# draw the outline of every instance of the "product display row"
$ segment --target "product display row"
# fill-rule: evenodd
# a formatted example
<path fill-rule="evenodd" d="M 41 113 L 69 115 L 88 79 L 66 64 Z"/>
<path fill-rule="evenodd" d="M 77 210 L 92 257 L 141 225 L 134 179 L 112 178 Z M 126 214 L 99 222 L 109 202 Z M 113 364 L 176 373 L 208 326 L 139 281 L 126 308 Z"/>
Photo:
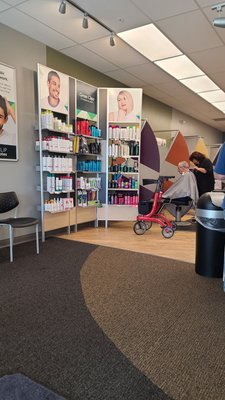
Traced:
<path fill-rule="evenodd" d="M 136 195 L 125 193 L 112 193 L 114 194 L 109 194 L 109 199 L 108 197 L 109 204 L 114 205 L 138 205 L 139 198 L 138 195 Z"/>
<path fill-rule="evenodd" d="M 114 177 L 113 179 L 108 181 L 108 187 L 111 188 L 118 188 L 133 189 L 137 189 L 138 191 L 139 183 L 137 178 L 136 180 L 134 176 L 126 177 L 119 175 L 114 175 Z"/>
<path fill-rule="evenodd" d="M 42 240 L 48 230 L 74 226 L 76 230 L 79 223 L 93 221 L 97 227 L 98 220 L 110 220 L 111 216 L 109 210 L 112 205 L 120 206 L 122 218 L 126 219 L 131 217 L 129 208 L 132 204 L 131 215 L 138 202 L 139 190 L 139 175 L 141 103 L 142 91 L 138 89 L 129 89 L 129 94 L 121 89 L 99 89 L 73 78 L 64 76 L 64 98 L 61 103 L 60 107 L 48 105 L 48 97 L 43 100 L 39 98 L 39 135 L 36 141 L 36 149 L 39 153 L 39 163 L 37 163 L 37 170 L 40 174 L 40 179 L 42 226 Z M 38 93 L 43 98 L 42 89 L 46 84 L 49 68 L 39 64 L 38 68 L 39 88 Z M 122 107 L 117 99 L 123 95 L 123 112 L 112 113 L 113 109 Z M 124 214 L 122 207 L 128 207 Z M 116 214 L 112 218 L 118 218 Z"/>
<path fill-rule="evenodd" d="M 108 147 L 108 153 L 110 157 L 120 157 L 118 156 L 124 157 L 135 156 L 139 156 L 139 141 L 138 143 L 134 142 L 126 143 L 118 142 L 120 143 L 110 143 Z"/>
<path fill-rule="evenodd" d="M 140 139 L 140 131 L 137 126 L 130 126 L 122 127 L 118 125 L 114 126 L 115 125 L 109 125 L 109 131 L 108 135 L 109 139 L 126 140 L 130 140 L 139 141 Z"/>

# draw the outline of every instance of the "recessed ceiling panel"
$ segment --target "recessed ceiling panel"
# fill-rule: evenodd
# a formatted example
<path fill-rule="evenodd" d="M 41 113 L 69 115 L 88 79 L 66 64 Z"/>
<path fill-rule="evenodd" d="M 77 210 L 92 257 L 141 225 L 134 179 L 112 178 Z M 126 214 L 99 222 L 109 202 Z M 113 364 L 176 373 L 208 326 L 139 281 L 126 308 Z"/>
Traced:
<path fill-rule="evenodd" d="M 78 45 L 66 49 L 62 49 L 61 52 L 66 55 L 73 58 L 78 61 L 82 63 L 103 73 L 107 71 L 112 71 L 118 69 L 118 66 L 116 66 L 105 59 L 97 55 L 88 49 L 83 47 L 83 46 Z"/>
<path fill-rule="evenodd" d="M 190 89 L 195 92 L 198 93 L 205 92 L 203 91 L 216 90 L 220 88 L 211 80 L 211 79 L 206 76 L 201 76 L 199 77 L 189 78 L 181 80 L 179 81 L 182 83 Z"/>
<path fill-rule="evenodd" d="M 197 76 L 205 74 L 189 59 L 189 58 L 184 55 L 180 55 L 182 56 L 173 57 L 164 60 L 156 61 L 155 64 L 173 76 L 177 79 L 181 79 L 193 76 Z"/>
<path fill-rule="evenodd" d="M 207 101 L 211 103 L 214 102 L 221 101 L 225 101 L 225 93 L 221 90 L 214 90 L 216 91 L 212 91 L 200 93 L 198 94 Z"/>
<path fill-rule="evenodd" d="M 162 33 L 154 24 L 150 24 L 133 29 L 123 32 L 118 33 L 119 37 L 121 37 L 124 41 L 146 57 L 148 59 L 152 61 L 163 59 L 176 56 L 181 54 L 180 50 L 164 35 Z"/>

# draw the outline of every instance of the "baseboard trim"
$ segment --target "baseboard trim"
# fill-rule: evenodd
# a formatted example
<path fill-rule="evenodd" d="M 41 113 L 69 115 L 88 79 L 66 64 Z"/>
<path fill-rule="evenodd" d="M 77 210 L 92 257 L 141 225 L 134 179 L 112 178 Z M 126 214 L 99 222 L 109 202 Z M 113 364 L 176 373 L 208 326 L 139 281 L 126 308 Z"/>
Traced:
<path fill-rule="evenodd" d="M 29 234 L 20 236 L 14 237 L 14 245 L 36 240 L 36 235 L 33 233 Z M 9 247 L 9 239 L 2 239 L 4 240 L 0 240 L 0 248 Z"/>

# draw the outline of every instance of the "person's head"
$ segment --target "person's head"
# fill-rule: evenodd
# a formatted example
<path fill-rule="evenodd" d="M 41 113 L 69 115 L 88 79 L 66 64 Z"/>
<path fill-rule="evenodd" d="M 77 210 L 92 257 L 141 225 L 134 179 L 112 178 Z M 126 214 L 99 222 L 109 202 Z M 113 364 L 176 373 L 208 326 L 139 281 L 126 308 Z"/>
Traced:
<path fill-rule="evenodd" d="M 5 99 L 0 94 L 0 129 L 1 131 L 4 125 L 7 121 L 8 119 L 8 115 L 6 103 Z"/>
<path fill-rule="evenodd" d="M 127 90 L 123 90 L 119 92 L 117 97 L 118 107 L 118 108 L 123 110 L 127 114 L 128 114 L 132 111 L 134 106 L 133 102 L 133 98 L 130 92 L 126 91 Z"/>
<path fill-rule="evenodd" d="M 189 163 L 186 161 L 180 161 L 178 164 L 178 171 L 181 175 L 182 174 L 189 172 Z"/>
<path fill-rule="evenodd" d="M 196 151 L 194 152 L 190 155 L 189 159 L 193 164 L 197 166 L 206 158 L 205 155 L 200 152 Z"/>
<path fill-rule="evenodd" d="M 60 78 L 57 72 L 55 71 L 51 71 L 48 73 L 47 84 L 48 82 L 49 95 L 49 99 L 50 103 L 53 102 L 53 104 L 54 106 L 56 102 L 57 104 L 59 100 L 60 88 Z"/>

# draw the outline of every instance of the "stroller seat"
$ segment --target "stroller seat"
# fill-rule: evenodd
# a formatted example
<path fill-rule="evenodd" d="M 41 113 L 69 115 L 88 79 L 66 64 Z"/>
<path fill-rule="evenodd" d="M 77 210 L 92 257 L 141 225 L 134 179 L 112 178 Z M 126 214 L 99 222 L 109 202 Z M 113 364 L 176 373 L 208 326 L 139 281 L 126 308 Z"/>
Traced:
<path fill-rule="evenodd" d="M 186 214 L 187 214 L 190 209 L 194 207 L 193 200 L 189 197 L 185 197 L 187 198 L 167 199 L 163 199 L 165 204 L 164 205 L 164 206 L 166 209 L 175 219 L 176 224 L 181 224 L 181 218 Z"/>

